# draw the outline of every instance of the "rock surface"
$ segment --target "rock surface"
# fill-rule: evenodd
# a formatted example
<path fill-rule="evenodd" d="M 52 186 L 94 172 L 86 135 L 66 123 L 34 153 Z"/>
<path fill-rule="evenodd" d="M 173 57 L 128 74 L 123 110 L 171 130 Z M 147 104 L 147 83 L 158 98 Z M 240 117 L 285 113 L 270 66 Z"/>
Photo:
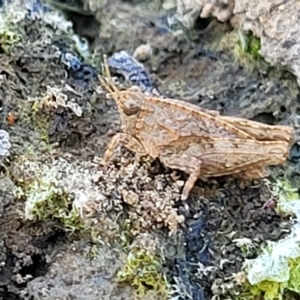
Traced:
<path fill-rule="evenodd" d="M 219 21 L 224 22 L 228 21 L 235 27 L 246 31 L 250 31 L 261 40 L 261 45 L 260 54 L 270 63 L 275 66 L 280 66 L 287 69 L 296 76 L 300 86 L 300 26 L 298 22 L 300 15 L 300 3 L 295 0 L 289 0 L 285 1 L 279 0 L 266 0 L 262 1 L 252 0 L 224 0 L 220 1 L 212 0 L 177 0 L 177 7 L 176 18 L 186 26 L 191 28 L 199 15 L 203 19 L 211 16 L 216 17 Z"/>
<path fill-rule="evenodd" d="M 120 120 L 114 101 L 106 98 L 97 78 L 101 69 L 99 61 L 103 52 L 110 58 L 123 49 L 139 61 L 145 52 L 148 56 L 141 67 L 122 61 L 111 70 L 118 87 L 123 89 L 127 79 L 138 84 L 141 79 L 147 79 L 145 71 L 154 77 L 153 84 L 165 94 L 229 115 L 245 116 L 271 124 L 291 124 L 290 115 L 300 110 L 299 92 L 295 78 L 290 73 L 253 66 L 247 61 L 242 64 L 231 52 L 235 42 L 231 37 L 235 33 L 219 22 L 214 30 L 194 36 L 192 43 L 182 30 L 181 35 L 168 28 L 166 12 L 147 13 L 143 3 L 135 5 L 119 0 L 111 0 L 101 12 L 101 0 L 94 0 L 97 11 L 97 22 L 102 25 L 96 30 L 91 56 L 78 55 L 83 45 L 73 33 L 71 26 L 57 11 L 44 10 L 38 0 L 33 3 L 11 7 L 0 21 L 6 38 L 0 41 L 0 72 L 4 77 L 0 90 L 0 113 L 1 129 L 9 133 L 10 154 L 0 167 L 0 299 L 40 300 L 45 299 L 134 299 L 135 282 L 143 280 L 139 274 L 148 274 L 149 266 L 157 273 L 168 274 L 171 299 L 232 299 L 240 288 L 232 277 L 240 272 L 246 256 L 236 242 L 246 241 L 254 247 L 246 255 L 251 258 L 268 241 L 276 241 L 286 234 L 291 225 L 289 220 L 280 216 L 266 201 L 272 195 L 265 182 L 244 182 L 230 177 L 197 184 L 188 202 L 191 215 L 184 214 L 183 205 L 178 199 L 186 175 L 172 172 L 145 159 L 137 162 L 127 149 L 119 149 L 107 170 L 101 168 L 100 159 L 114 133 L 120 131 Z M 294 160 L 290 164 L 296 174 L 292 176 L 298 185 L 300 174 L 300 117 L 295 122 L 299 146 L 292 151 Z M 163 268 L 147 256 L 142 261 L 148 264 L 140 265 L 140 253 L 135 248 L 155 254 L 164 262 Z M 165 299 L 150 287 L 147 296 L 137 299 Z M 273 172 L 288 174 L 286 166 Z M 86 23 L 82 22 L 85 31 L 93 32 Z M 9 122 L 8 113 L 16 117 L 14 122 Z M 135 256 L 133 269 L 126 271 Z M 119 269 L 122 275 L 123 282 L 118 281 Z M 87 20 L 86 14 L 81 20 Z"/>

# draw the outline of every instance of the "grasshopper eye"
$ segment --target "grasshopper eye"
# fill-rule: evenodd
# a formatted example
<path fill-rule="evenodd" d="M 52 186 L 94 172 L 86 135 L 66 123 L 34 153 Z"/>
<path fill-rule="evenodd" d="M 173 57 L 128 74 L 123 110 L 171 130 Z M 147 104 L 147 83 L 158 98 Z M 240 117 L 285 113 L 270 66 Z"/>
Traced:
<path fill-rule="evenodd" d="M 131 99 L 128 99 L 122 103 L 122 109 L 125 114 L 129 116 L 132 115 L 137 114 L 139 112 L 140 108 L 137 104 L 136 102 Z"/>

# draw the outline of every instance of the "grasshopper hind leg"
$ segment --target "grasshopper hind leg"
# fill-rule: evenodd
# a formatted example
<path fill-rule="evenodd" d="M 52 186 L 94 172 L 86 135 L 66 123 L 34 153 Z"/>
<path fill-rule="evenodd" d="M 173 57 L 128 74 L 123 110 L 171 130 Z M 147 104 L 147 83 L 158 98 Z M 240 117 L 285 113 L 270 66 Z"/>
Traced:
<path fill-rule="evenodd" d="M 188 155 L 182 154 L 181 155 L 175 154 L 171 154 L 164 156 L 160 156 L 159 158 L 162 163 L 168 167 L 173 169 L 177 169 L 189 174 L 189 177 L 185 184 L 181 194 L 181 200 L 184 200 L 183 201 L 187 199 L 197 180 L 201 175 L 201 161 L 195 158 L 187 156 Z"/>

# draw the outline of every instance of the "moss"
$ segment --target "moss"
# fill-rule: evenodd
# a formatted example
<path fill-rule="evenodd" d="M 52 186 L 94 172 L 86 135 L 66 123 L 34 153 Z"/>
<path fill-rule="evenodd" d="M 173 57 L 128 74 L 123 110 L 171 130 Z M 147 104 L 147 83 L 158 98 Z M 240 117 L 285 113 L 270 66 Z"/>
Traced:
<path fill-rule="evenodd" d="M 160 273 L 161 269 L 162 271 L 160 259 L 156 256 L 153 255 L 142 249 L 135 249 L 130 251 L 127 257 L 125 264 L 122 269 L 118 272 L 117 276 L 119 281 L 123 282 L 127 282 L 131 284 L 135 289 L 137 296 L 141 297 L 145 296 L 148 290 L 152 290 L 162 299 L 167 299 L 168 287 L 168 283 L 164 275 Z"/>
<path fill-rule="evenodd" d="M 251 239 L 245 238 L 240 238 L 242 239 L 237 239 L 233 240 L 237 247 L 239 247 L 242 253 L 245 258 L 249 257 L 253 257 L 257 252 L 257 244 L 253 241 Z"/>
<path fill-rule="evenodd" d="M 250 54 L 254 59 L 258 60 L 262 59 L 262 57 L 259 53 L 260 47 L 261 49 L 260 39 L 256 37 L 251 34 L 247 34 L 239 30 L 238 33 L 239 39 L 237 44 L 242 52 Z"/>
<path fill-rule="evenodd" d="M 259 39 L 253 36 L 250 36 L 248 40 L 248 47 L 246 48 L 246 52 L 250 54 L 253 58 L 257 60 L 261 60 L 262 58 L 262 57 L 259 52 L 260 48 L 261 48 L 260 41 Z"/>
<path fill-rule="evenodd" d="M 292 260 L 289 261 L 290 271 L 290 278 L 288 282 L 287 283 L 286 289 L 297 293 L 300 294 L 300 256 L 299 258 Z"/>
<path fill-rule="evenodd" d="M 238 36 L 237 41 L 234 47 L 234 51 L 233 52 L 235 57 L 241 65 L 256 67 L 260 69 L 263 68 L 270 68 L 270 66 L 259 53 L 261 46 L 260 39 L 256 37 L 251 34 L 245 34 L 247 33 L 240 31 L 242 30 L 238 30 L 237 35 Z"/>

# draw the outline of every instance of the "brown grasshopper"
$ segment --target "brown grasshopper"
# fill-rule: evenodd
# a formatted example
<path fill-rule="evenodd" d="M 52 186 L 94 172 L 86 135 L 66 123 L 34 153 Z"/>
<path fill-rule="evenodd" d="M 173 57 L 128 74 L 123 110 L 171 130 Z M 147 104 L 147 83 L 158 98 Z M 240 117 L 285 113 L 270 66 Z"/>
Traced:
<path fill-rule="evenodd" d="M 266 177 L 268 173 L 264 170 L 264 166 L 283 164 L 287 157 L 289 145 L 292 139 L 292 128 L 287 126 L 271 126 L 239 118 L 222 116 L 216 111 L 206 110 L 182 100 L 158 98 L 144 95 L 138 87 L 134 86 L 125 91 L 119 91 L 112 81 L 105 55 L 105 70 L 110 82 L 110 86 L 100 77 L 101 84 L 109 91 L 108 96 L 114 99 L 117 105 L 121 121 L 121 126 L 123 133 L 117 133 L 112 139 L 104 155 L 103 160 L 104 166 L 108 163 L 116 147 L 121 144 L 130 150 L 141 155 L 149 155 L 153 158 L 157 158 L 168 167 L 181 170 L 190 175 L 185 184 L 181 198 L 186 199 L 198 178 L 205 180 L 209 177 L 214 177 L 226 175 L 233 175 L 250 179 Z"/>

